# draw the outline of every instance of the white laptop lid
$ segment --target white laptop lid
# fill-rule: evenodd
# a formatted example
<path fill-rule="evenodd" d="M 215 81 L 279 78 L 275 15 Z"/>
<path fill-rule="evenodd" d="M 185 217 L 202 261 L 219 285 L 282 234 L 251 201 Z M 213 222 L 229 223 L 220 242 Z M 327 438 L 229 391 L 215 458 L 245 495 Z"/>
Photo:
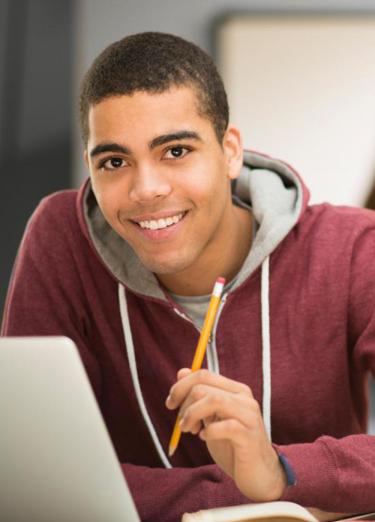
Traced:
<path fill-rule="evenodd" d="M 138 522 L 139 518 L 81 361 L 74 343 L 66 337 L 0 338 L 0 519 L 9 522 L 123 522 Z"/>

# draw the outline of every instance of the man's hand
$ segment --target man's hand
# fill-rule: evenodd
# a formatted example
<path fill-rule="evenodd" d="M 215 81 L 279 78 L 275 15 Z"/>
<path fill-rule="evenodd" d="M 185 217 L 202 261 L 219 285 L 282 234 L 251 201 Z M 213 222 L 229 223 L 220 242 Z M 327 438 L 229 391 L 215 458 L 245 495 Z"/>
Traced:
<path fill-rule="evenodd" d="M 277 454 L 267 436 L 261 414 L 259 405 L 253 396 L 250 388 L 243 384 L 205 370 L 193 372 L 188 369 L 181 369 L 177 375 L 178 381 L 173 385 L 165 405 L 170 409 L 180 408 L 181 431 L 197 434 L 204 440 L 213 459 L 224 471 L 232 477 L 240 491 L 251 500 L 258 502 L 276 500 L 281 497 L 286 486 L 286 476 Z"/>

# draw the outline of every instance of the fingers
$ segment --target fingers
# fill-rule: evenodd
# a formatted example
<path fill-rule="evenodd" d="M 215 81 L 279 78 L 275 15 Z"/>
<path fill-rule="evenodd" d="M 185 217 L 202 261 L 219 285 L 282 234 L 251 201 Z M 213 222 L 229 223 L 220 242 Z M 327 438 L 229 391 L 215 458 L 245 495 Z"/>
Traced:
<path fill-rule="evenodd" d="M 212 457 L 219 466 L 234 479 L 241 492 L 253 500 L 263 501 L 276 499 L 280 497 L 285 488 L 285 477 L 277 455 L 268 438 L 264 425 L 259 404 L 254 398 L 251 389 L 243 384 L 205 370 L 194 372 L 185 368 L 178 372 L 177 381 L 171 388 L 166 404 L 169 409 L 179 408 L 180 426 L 183 432 L 199 433 L 200 438 L 205 441 Z"/>
<path fill-rule="evenodd" d="M 209 425 L 223 419 L 231 419 L 235 420 L 248 430 L 259 429 L 262 427 L 261 415 L 259 405 L 254 399 L 244 395 L 229 392 L 203 385 L 197 385 L 192 391 L 182 405 L 179 413 L 181 420 L 180 426 L 182 431 L 197 433 L 200 429 L 202 421 L 205 425 Z"/>
<path fill-rule="evenodd" d="M 180 369 L 177 374 L 177 379 L 178 381 L 190 374 L 193 371 L 189 368 L 182 368 L 184 369 Z"/>
<path fill-rule="evenodd" d="M 202 428 L 202 422 L 206 425 L 218 420 L 230 418 L 236 420 L 249 429 L 254 428 L 261 417 L 258 403 L 254 399 L 249 387 L 241 383 L 203 369 L 193 373 L 188 369 L 181 369 L 177 375 L 178 381 L 171 389 L 165 405 L 170 409 L 180 408 L 179 415 L 181 419 L 180 426 L 182 431 L 198 434 Z"/>
<path fill-rule="evenodd" d="M 199 432 L 199 437 L 206 442 L 211 442 L 221 440 L 229 440 L 233 443 L 239 446 L 246 446 L 248 443 L 249 431 L 241 422 L 236 419 L 231 418 L 215 422 L 207 426 Z"/>
<path fill-rule="evenodd" d="M 224 470 L 232 477 L 240 491 L 254 502 L 262 502 L 279 500 L 287 487 L 287 478 L 283 467 L 275 450 L 266 438 L 264 431 L 249 430 L 240 422 L 235 419 L 226 419 L 212 423 L 199 432 L 199 437 L 204 440 L 209 448 L 221 448 L 220 453 L 216 452 L 217 463 L 222 465 Z M 223 448 L 230 444 L 232 460 L 229 465 L 223 458 Z"/>
<path fill-rule="evenodd" d="M 172 387 L 165 405 L 170 409 L 180 408 L 179 414 L 181 431 L 197 434 L 202 430 L 202 423 L 206 425 L 218 420 L 230 417 L 237 420 L 250 429 L 254 426 L 256 419 L 261 417 L 258 404 L 254 399 L 250 388 L 243 384 L 204 369 L 194 372 L 189 369 L 185 368 L 178 372 L 177 377 L 178 381 Z"/>
<path fill-rule="evenodd" d="M 206 385 L 230 392 L 246 395 L 252 398 L 253 396 L 250 388 L 246 385 L 217 374 L 216 374 L 204 369 L 194 372 L 183 369 L 178 372 L 178 382 L 173 385 L 165 405 L 170 409 L 174 409 L 180 406 L 195 386 L 200 385 Z"/>

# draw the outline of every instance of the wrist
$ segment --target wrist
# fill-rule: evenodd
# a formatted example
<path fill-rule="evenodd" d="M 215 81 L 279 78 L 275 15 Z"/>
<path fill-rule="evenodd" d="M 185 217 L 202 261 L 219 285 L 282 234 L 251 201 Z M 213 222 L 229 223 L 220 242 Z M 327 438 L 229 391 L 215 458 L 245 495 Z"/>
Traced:
<path fill-rule="evenodd" d="M 284 478 L 284 487 L 283 491 L 280 496 L 280 498 L 282 497 L 284 492 L 287 487 L 293 486 L 297 484 L 296 474 L 291 464 L 287 458 L 280 450 L 275 444 L 272 444 L 274 450 L 278 458 L 279 464 L 282 470 Z"/>
<path fill-rule="evenodd" d="M 287 475 L 283 460 L 280 457 L 279 452 L 275 450 L 276 463 L 275 482 L 275 486 L 273 498 L 272 500 L 277 500 L 281 499 L 288 485 L 288 475 Z"/>
<path fill-rule="evenodd" d="M 284 494 L 287 487 L 287 477 L 282 463 L 279 458 L 279 455 L 275 448 L 269 455 L 270 459 L 267 468 L 267 473 L 260 481 L 262 485 L 255 496 L 255 491 L 248 495 L 254 502 L 267 502 L 280 500 Z"/>

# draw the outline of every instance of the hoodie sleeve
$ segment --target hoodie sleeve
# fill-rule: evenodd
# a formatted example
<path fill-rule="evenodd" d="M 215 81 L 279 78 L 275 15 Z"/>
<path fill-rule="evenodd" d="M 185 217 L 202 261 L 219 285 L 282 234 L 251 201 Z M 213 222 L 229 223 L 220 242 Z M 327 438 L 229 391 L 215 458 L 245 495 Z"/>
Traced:
<path fill-rule="evenodd" d="M 89 306 L 81 280 L 88 271 L 83 262 L 92 253 L 84 251 L 81 260 L 78 253 L 84 248 L 82 235 L 75 237 L 77 227 L 68 223 L 74 213 L 71 207 L 68 212 L 64 210 L 65 203 L 58 199 L 48 199 L 36 210 L 29 223 L 17 257 L 8 293 L 1 334 L 9 336 L 20 335 L 66 335 L 75 341 L 96 393 L 101 394 L 101 371 L 90 340 L 88 320 L 85 311 Z M 214 464 L 192 468 L 154 468 L 126 463 L 122 467 L 142 520 L 156 522 L 173 522 L 180 519 L 183 512 L 234 504 L 242 504 L 250 501 L 237 490 L 232 480 Z"/>
<path fill-rule="evenodd" d="M 175 468 L 169 469 L 138 466 L 131 464 L 123 464 L 123 471 L 143 522 L 174 522 L 181 519 L 183 513 L 225 506 L 245 504 L 250 502 L 248 498 L 242 495 L 236 487 L 232 479 L 228 476 L 215 464 L 191 468 Z"/>
<path fill-rule="evenodd" d="M 82 240 L 78 238 L 74 231 L 78 227 L 73 227 L 69 221 L 75 218 L 74 206 L 76 198 L 51 196 L 43 200 L 30 219 L 20 246 L 9 285 L 1 328 L 1 336 L 61 335 L 70 337 L 76 343 L 85 366 L 92 380 L 94 380 L 96 389 L 100 389 L 100 372 L 98 364 L 87 342 L 87 306 L 84 300 L 81 272 L 83 268 L 77 260 L 77 249 Z"/>
<path fill-rule="evenodd" d="M 67 216 L 74 215 L 74 205 L 65 210 L 63 202 L 56 211 L 57 200 L 50 199 L 37 210 L 30 223 L 18 255 L 8 294 L 2 328 L 2 335 L 68 335 L 78 345 L 81 356 L 96 390 L 100 390 L 101 373 L 96 357 L 89 348 L 87 310 L 89 303 L 82 285 L 82 275 L 88 271 L 84 263 L 89 251 L 77 262 L 78 251 L 82 249 L 82 235 L 74 237 L 76 226 L 69 225 Z M 282 500 L 288 500 L 329 511 L 348 512 L 370 511 L 375 509 L 375 437 L 357 433 L 338 440 L 325 435 L 310 443 L 279 445 L 278 450 L 286 456 L 297 476 L 297 485 L 288 487 Z M 126 463 L 122 467 L 143 521 L 177 521 L 183 512 L 250 502 L 237 489 L 232 480 L 215 465 L 170 469 L 144 467 Z M 370 371 L 375 375 L 375 261 L 375 227 L 358 236 L 353 249 L 348 310 L 348 340 L 353 376 Z M 55 208 L 54 212 L 46 212 L 46 205 Z M 62 268 L 68 258 L 69 269 Z"/>
<path fill-rule="evenodd" d="M 324 435 L 312 443 L 283 445 L 277 446 L 278 451 L 285 455 L 296 473 L 297 485 L 288 487 L 282 500 L 292 501 L 308 506 L 336 512 L 366 512 L 375 510 L 375 436 L 364 434 L 355 434 L 338 439 Z M 353 396 L 366 394 L 367 390 L 365 377 L 368 373 L 375 374 L 375 230 L 373 212 L 369 215 L 370 226 L 363 227 L 353 243 L 350 273 L 347 333 L 349 351 L 352 391 Z"/>

